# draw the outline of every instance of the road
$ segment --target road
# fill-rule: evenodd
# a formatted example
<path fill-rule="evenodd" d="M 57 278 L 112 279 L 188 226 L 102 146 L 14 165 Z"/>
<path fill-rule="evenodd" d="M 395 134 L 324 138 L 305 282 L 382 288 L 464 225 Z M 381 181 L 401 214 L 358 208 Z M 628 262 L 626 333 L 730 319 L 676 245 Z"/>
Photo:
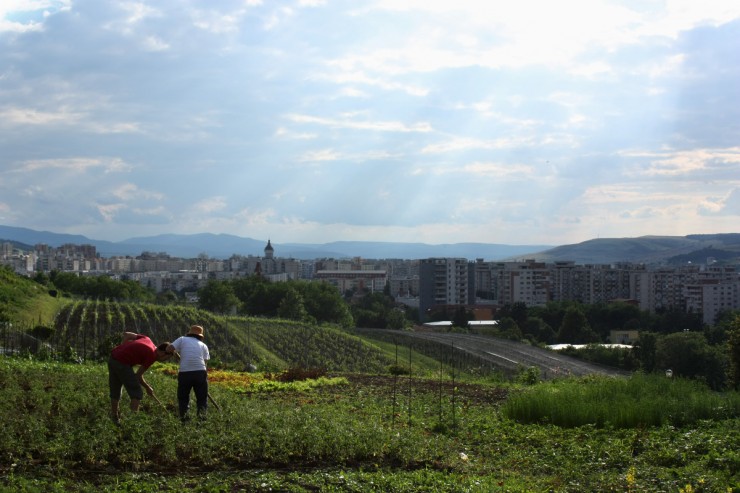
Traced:
<path fill-rule="evenodd" d="M 514 341 L 486 336 L 454 333 L 420 332 L 402 332 L 403 336 L 435 341 L 448 346 L 453 345 L 456 349 L 473 355 L 494 365 L 506 373 L 515 373 L 526 367 L 539 367 L 541 372 L 541 378 L 548 379 L 564 376 L 582 376 L 592 374 L 615 376 L 629 376 L 629 372 L 587 362 L 549 350 Z M 398 335 L 399 331 L 379 331 Z"/>

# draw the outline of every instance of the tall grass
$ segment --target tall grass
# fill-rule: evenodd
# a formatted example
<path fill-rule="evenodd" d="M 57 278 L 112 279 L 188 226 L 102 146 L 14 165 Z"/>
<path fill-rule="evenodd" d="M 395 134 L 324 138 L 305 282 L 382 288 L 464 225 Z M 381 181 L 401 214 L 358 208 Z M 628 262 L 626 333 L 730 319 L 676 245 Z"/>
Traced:
<path fill-rule="evenodd" d="M 667 425 L 682 426 L 706 419 L 726 419 L 740 416 L 740 396 L 737 392 L 717 393 L 710 390 L 699 382 L 681 379 L 670 379 L 656 375 L 636 374 L 628 379 L 601 377 L 589 377 L 577 380 L 566 380 L 542 384 L 510 397 L 502 407 L 502 412 L 505 417 L 521 423 L 548 423 L 563 427 L 576 427 L 584 425 L 594 425 L 598 427 L 633 428 Z"/>

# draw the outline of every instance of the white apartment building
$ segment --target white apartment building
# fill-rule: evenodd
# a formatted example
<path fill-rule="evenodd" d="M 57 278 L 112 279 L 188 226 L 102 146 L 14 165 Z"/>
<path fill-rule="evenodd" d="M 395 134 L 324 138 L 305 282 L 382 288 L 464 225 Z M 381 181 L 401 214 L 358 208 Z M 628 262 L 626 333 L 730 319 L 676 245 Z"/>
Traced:
<path fill-rule="evenodd" d="M 688 284 L 683 287 L 683 295 L 686 301 L 686 310 L 695 313 L 702 313 L 703 317 L 703 322 L 710 325 L 714 324 L 718 315 L 722 312 L 740 308 L 740 281 L 736 280 L 708 279 L 703 279 L 696 283 Z"/>

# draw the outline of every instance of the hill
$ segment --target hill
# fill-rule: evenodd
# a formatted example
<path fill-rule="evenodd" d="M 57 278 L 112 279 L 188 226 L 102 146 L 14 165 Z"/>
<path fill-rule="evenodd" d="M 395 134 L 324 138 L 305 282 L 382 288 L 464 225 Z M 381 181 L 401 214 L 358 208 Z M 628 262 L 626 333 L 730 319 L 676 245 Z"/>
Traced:
<path fill-rule="evenodd" d="M 277 257 L 311 260 L 321 258 L 416 259 L 435 257 L 453 257 L 474 260 L 479 258 L 489 261 L 510 261 L 532 259 L 545 262 L 572 261 L 578 264 L 610 264 L 622 262 L 677 265 L 689 262 L 706 263 L 708 256 L 719 262 L 740 263 L 740 233 L 676 236 L 652 236 L 593 239 L 578 243 L 558 246 L 542 245 L 518 245 L 475 243 L 436 244 L 385 242 L 339 241 L 320 244 L 296 243 L 272 243 Z M 203 233 L 190 235 L 169 234 L 133 238 L 117 242 L 95 240 L 79 235 L 69 235 L 0 225 L 0 242 L 9 241 L 21 245 L 46 244 L 56 247 L 66 243 L 94 245 L 101 256 L 108 257 L 124 255 L 137 256 L 144 252 L 164 252 L 174 257 L 191 258 L 204 254 L 212 258 L 227 258 L 233 255 L 263 256 L 266 241 L 224 234 Z"/>
<path fill-rule="evenodd" d="M 29 327 L 35 324 L 41 324 L 50 323 L 64 302 L 54 296 L 44 287 L 32 281 L 25 277 L 19 276 L 9 269 L 0 266 L 0 324 L 16 322 Z"/>
<path fill-rule="evenodd" d="M 0 244 L 4 241 L 19 242 L 30 245 L 41 243 L 56 247 L 66 243 L 94 245 L 102 257 L 141 255 L 143 251 L 164 252 L 174 257 L 193 258 L 203 254 L 213 258 L 227 258 L 236 254 L 246 256 L 263 256 L 267 240 L 257 240 L 233 235 L 204 233 L 191 235 L 165 234 L 155 236 L 130 238 L 119 242 L 113 242 L 91 239 L 81 235 L 72 235 L 5 226 L 0 226 Z M 487 260 L 496 260 L 515 255 L 523 255 L 548 248 L 552 245 L 516 245 L 473 243 L 445 244 L 437 245 L 418 243 L 368 242 L 339 241 L 322 244 L 292 243 L 272 243 L 277 257 L 302 259 L 359 257 L 377 259 L 389 258 L 406 259 L 441 257 L 483 258 Z"/>
<path fill-rule="evenodd" d="M 609 264 L 623 262 L 676 265 L 689 262 L 706 263 L 708 257 L 712 257 L 717 261 L 732 263 L 740 263 L 740 234 L 731 233 L 727 234 L 675 236 L 647 236 L 632 238 L 604 238 L 588 240 L 580 243 L 560 246 L 530 255 L 525 257 L 545 262 L 572 261 L 578 264 Z M 510 257 L 508 260 L 519 259 L 523 257 Z"/>

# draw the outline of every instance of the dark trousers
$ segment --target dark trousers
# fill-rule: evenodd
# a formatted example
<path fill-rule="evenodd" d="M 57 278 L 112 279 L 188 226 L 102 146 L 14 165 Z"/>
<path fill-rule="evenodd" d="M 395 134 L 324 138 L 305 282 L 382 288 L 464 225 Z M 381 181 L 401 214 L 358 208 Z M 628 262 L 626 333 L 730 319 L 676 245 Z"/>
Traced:
<path fill-rule="evenodd" d="M 190 393 L 192 389 L 195 392 L 198 415 L 204 417 L 207 409 L 208 401 L 208 387 L 207 372 L 204 370 L 197 371 L 181 372 L 178 375 L 178 387 L 177 392 L 179 407 L 179 414 L 181 418 L 185 418 L 188 412 L 190 405 Z"/>

